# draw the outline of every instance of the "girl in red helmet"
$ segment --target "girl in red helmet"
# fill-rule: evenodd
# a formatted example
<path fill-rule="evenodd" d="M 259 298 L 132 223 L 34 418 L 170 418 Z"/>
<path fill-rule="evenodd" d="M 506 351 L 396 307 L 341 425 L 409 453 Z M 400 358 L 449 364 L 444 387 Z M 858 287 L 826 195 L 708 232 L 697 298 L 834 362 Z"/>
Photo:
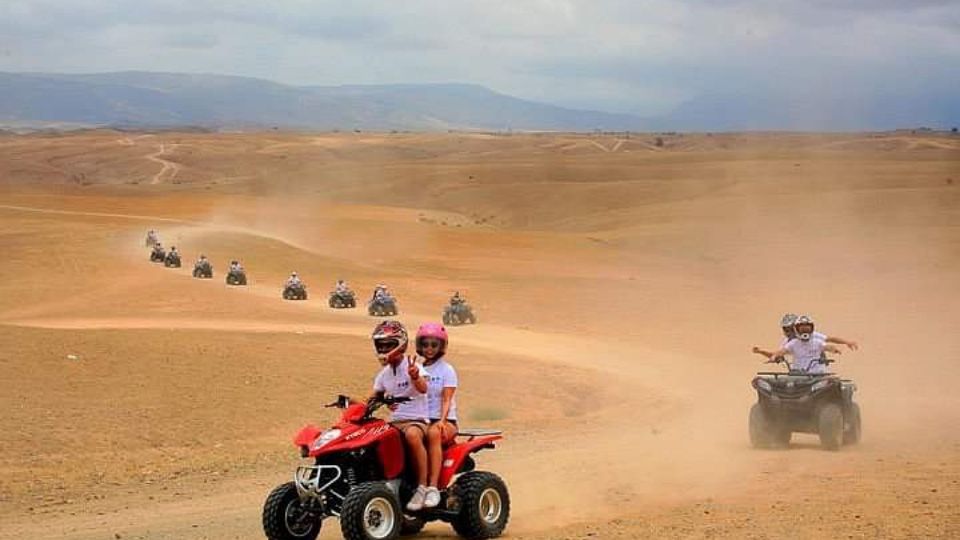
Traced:
<path fill-rule="evenodd" d="M 427 474 L 428 470 L 427 453 L 424 442 L 428 430 L 427 371 L 416 362 L 416 358 L 412 356 L 404 356 L 408 343 L 408 336 L 406 330 L 400 322 L 389 320 L 381 323 L 375 328 L 372 337 L 378 358 L 383 368 L 376 376 L 373 387 L 375 395 L 388 395 L 394 397 L 410 397 L 410 401 L 403 402 L 392 407 L 391 423 L 403 432 L 406 444 L 412 457 L 418 481 L 418 488 L 407 505 L 407 510 L 416 511 L 422 509 L 427 491 Z"/>
<path fill-rule="evenodd" d="M 447 362 L 444 356 L 449 339 L 446 329 L 440 323 L 427 323 L 420 326 L 416 338 L 416 349 L 418 354 L 424 358 L 424 366 L 427 370 L 428 386 L 427 394 L 430 425 L 427 433 L 429 472 L 428 485 L 423 507 L 431 508 L 438 505 L 441 499 L 438 484 L 442 460 L 442 445 L 453 440 L 457 433 L 457 409 L 455 395 L 458 384 L 457 374 L 452 365 Z"/>

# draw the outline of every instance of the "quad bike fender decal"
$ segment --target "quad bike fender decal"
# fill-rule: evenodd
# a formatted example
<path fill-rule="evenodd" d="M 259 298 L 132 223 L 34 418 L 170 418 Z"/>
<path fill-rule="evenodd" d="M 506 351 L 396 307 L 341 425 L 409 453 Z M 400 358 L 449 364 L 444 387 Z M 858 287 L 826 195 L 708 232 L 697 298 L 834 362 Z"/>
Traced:
<path fill-rule="evenodd" d="M 339 438 L 320 448 L 311 450 L 309 455 L 313 456 L 350 450 L 366 447 L 391 436 L 391 431 L 396 431 L 392 426 L 384 422 L 380 421 L 362 425 L 352 424 L 340 424 L 336 427 L 343 431 Z"/>
<path fill-rule="evenodd" d="M 494 442 L 503 438 L 501 434 L 476 437 L 464 442 L 455 444 L 444 451 L 442 464 L 438 487 L 443 490 L 448 486 L 451 480 L 460 468 L 466 458 L 471 454 L 485 448 L 492 448 Z"/>

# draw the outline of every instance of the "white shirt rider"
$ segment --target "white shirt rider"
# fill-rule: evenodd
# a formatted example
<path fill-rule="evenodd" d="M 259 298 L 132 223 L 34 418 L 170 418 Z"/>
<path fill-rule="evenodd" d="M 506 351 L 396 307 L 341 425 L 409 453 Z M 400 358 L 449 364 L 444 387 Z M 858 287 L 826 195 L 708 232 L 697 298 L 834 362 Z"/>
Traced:
<path fill-rule="evenodd" d="M 374 392 L 384 394 L 390 397 L 411 397 L 410 401 L 399 403 L 393 411 L 391 421 L 414 420 L 426 422 L 428 418 L 428 409 L 427 394 L 418 392 L 410 378 L 405 363 L 401 362 L 398 366 L 387 365 L 376 376 L 373 387 Z M 429 372 L 421 365 L 417 364 L 420 376 L 429 378 Z"/>
<path fill-rule="evenodd" d="M 427 396 L 428 400 L 429 416 L 430 420 L 441 420 L 442 404 L 442 396 L 444 388 L 457 388 L 458 384 L 458 378 L 455 369 L 443 358 L 441 358 L 429 366 L 429 372 L 427 376 L 428 385 Z M 451 401 L 448 413 L 446 420 L 457 422 L 457 412 L 456 397 L 454 395 Z"/>
<path fill-rule="evenodd" d="M 818 361 L 825 352 L 826 341 L 815 334 L 810 339 L 804 340 L 797 338 L 790 339 L 782 348 L 793 357 L 792 369 L 808 373 L 822 373 L 826 372 L 826 366 Z"/>

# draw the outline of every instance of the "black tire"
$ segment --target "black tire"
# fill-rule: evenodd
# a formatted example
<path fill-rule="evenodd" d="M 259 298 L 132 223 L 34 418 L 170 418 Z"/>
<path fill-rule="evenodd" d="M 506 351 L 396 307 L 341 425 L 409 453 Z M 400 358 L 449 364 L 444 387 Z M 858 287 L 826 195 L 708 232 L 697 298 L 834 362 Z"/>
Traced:
<path fill-rule="evenodd" d="M 476 315 L 471 312 L 468 317 L 470 325 L 471 324 L 476 324 L 477 320 Z"/>
<path fill-rule="evenodd" d="M 263 509 L 262 520 L 265 535 L 270 540 L 313 540 L 319 535 L 322 524 L 322 519 L 311 520 L 307 515 L 303 522 L 296 521 L 300 508 L 300 502 L 294 482 L 288 482 L 275 488 L 266 499 Z"/>
<path fill-rule="evenodd" d="M 833 451 L 839 449 L 842 443 L 844 422 L 843 415 L 841 408 L 837 403 L 828 403 L 822 406 L 818 414 L 818 432 L 822 448 Z"/>
<path fill-rule="evenodd" d="M 771 448 L 780 442 L 775 431 L 775 427 L 767 416 L 760 403 L 755 403 L 750 407 L 749 418 L 749 434 L 751 445 L 755 448 Z M 786 442 L 789 443 L 790 433 L 788 430 L 787 435 Z M 781 439 L 784 432 L 780 431 Z"/>
<path fill-rule="evenodd" d="M 450 318 L 448 314 L 446 313 L 444 313 L 442 317 L 443 324 L 448 326 L 451 325 Z"/>
<path fill-rule="evenodd" d="M 851 445 L 859 443 L 862 435 L 861 414 L 860 408 L 858 404 L 854 402 L 850 404 L 845 423 L 843 437 L 843 445 Z"/>
<path fill-rule="evenodd" d="M 404 515 L 402 520 L 400 532 L 400 536 L 408 536 L 417 534 L 424 528 L 426 521 L 421 518 Z"/>
<path fill-rule="evenodd" d="M 366 482 L 351 488 L 342 504 L 340 519 L 341 531 L 345 540 L 391 540 L 399 537 L 403 518 L 403 514 L 396 496 L 383 482 Z"/>
<path fill-rule="evenodd" d="M 452 489 L 460 504 L 459 514 L 450 522 L 458 535 L 471 540 L 487 539 L 500 536 L 505 528 L 509 519 L 510 503 L 509 495 L 506 485 L 500 477 L 493 473 L 476 471 L 464 474 L 457 480 Z"/>

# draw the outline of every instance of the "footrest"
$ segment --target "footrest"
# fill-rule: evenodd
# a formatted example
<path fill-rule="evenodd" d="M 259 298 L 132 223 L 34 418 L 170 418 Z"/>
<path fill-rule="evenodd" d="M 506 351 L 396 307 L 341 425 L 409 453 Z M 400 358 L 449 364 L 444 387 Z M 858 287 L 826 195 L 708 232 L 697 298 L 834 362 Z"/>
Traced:
<path fill-rule="evenodd" d="M 458 437 L 462 436 L 471 438 L 484 436 L 497 435 L 501 435 L 503 430 L 485 429 L 459 429 L 457 435 Z"/>

